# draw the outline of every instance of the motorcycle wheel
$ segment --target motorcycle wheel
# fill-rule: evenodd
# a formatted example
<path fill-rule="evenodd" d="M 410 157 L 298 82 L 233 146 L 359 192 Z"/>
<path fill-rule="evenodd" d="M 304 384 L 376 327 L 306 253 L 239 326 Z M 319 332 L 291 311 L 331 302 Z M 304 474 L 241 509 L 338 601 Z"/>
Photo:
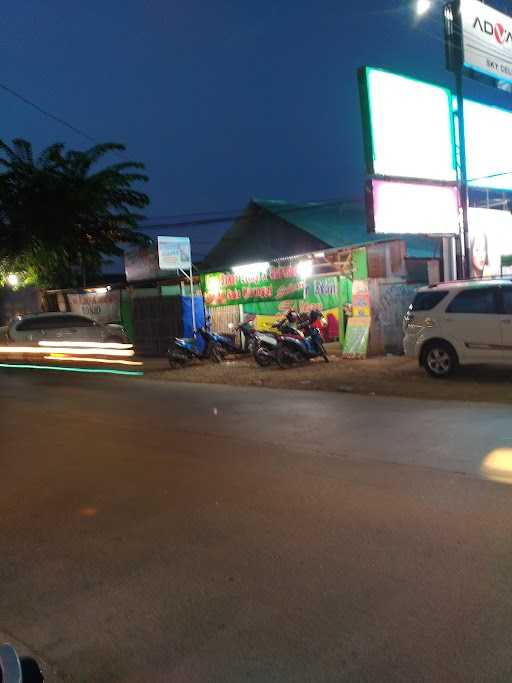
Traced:
<path fill-rule="evenodd" d="M 168 354 L 168 361 L 171 368 L 174 369 L 183 368 L 187 361 L 186 356 L 174 352 Z"/>
<path fill-rule="evenodd" d="M 264 351 L 257 345 L 254 350 L 254 357 L 257 364 L 261 367 L 267 367 L 271 365 L 273 361 L 273 357 L 268 353 Z"/>
<path fill-rule="evenodd" d="M 216 363 L 221 363 L 224 359 L 224 355 L 221 349 L 218 345 L 213 345 L 210 351 L 210 352 L 209 356 L 212 361 Z"/>
<path fill-rule="evenodd" d="M 276 358 L 278 364 L 281 369 L 290 369 L 297 361 L 295 355 L 291 352 L 284 346 L 280 346 L 277 351 Z"/>

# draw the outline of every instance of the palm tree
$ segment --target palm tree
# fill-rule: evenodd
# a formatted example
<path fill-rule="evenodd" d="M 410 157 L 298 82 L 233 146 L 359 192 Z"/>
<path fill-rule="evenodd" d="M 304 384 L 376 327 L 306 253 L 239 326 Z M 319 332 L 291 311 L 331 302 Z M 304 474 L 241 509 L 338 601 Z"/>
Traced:
<path fill-rule="evenodd" d="M 52 144 L 35 159 L 31 144 L 24 139 L 14 139 L 10 147 L 0 139 L 0 271 L 21 270 L 40 286 L 54 287 L 77 285 L 84 273 L 97 274 L 104 257 L 122 254 L 121 243 L 144 243 L 147 239 L 135 229 L 142 216 L 138 212 L 149 203 L 149 197 L 135 186 L 148 180 L 142 163 L 129 161 L 108 165 L 99 165 L 108 153 L 125 151 L 123 145 L 112 143 L 99 144 L 86 151 L 65 150 L 64 144 Z"/>

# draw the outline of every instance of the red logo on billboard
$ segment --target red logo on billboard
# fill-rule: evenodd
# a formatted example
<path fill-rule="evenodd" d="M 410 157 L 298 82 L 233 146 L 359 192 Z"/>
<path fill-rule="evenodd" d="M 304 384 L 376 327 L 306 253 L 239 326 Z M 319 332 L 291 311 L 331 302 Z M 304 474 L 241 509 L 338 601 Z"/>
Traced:
<path fill-rule="evenodd" d="M 512 44 L 512 32 L 506 28 L 499 22 L 495 24 L 487 20 L 482 20 L 477 16 L 473 23 L 473 29 L 476 29 L 490 37 L 494 37 L 499 45 L 508 45 Z"/>
<path fill-rule="evenodd" d="M 505 29 L 503 25 L 499 23 L 497 23 L 494 28 L 494 34 L 496 39 L 499 44 L 503 44 L 505 40 L 506 36 L 505 33 Z"/>

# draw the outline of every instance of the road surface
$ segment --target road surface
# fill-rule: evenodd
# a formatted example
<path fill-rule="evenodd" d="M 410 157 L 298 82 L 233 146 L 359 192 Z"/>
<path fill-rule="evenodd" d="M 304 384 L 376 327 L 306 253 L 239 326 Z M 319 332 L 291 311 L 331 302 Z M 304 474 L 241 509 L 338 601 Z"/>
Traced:
<path fill-rule="evenodd" d="M 22 643 L 48 664 L 54 680 L 91 682 L 331 682 L 511 681 L 512 671 L 512 486 L 482 477 L 482 461 L 496 449 L 506 459 L 512 444 L 512 420 L 507 406 L 477 405 L 320 393 L 194 385 L 12 371 L 0 374 L 0 634 Z"/>

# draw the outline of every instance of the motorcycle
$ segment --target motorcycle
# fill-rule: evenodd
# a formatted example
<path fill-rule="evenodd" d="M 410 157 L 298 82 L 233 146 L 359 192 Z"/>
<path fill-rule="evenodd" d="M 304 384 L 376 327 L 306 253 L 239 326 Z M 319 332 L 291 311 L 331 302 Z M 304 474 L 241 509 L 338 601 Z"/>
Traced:
<path fill-rule="evenodd" d="M 225 335 L 217 334 L 212 335 L 225 354 L 241 354 L 248 353 L 253 354 L 255 341 L 253 340 L 256 333 L 253 320 L 248 320 L 235 326 L 231 323 L 228 324 L 229 329 L 240 333 L 243 335 L 244 341 L 238 344 L 230 337 Z"/>
<path fill-rule="evenodd" d="M 291 335 L 281 335 L 278 339 L 278 347 L 276 353 L 276 360 L 280 368 L 285 369 L 292 367 L 294 365 L 303 364 L 316 357 L 323 357 L 326 363 L 330 361 L 324 347 L 321 333 L 317 327 L 310 327 L 307 335 L 301 339 Z"/>
<path fill-rule="evenodd" d="M 280 335 L 286 335 L 299 338 L 304 337 L 300 329 L 301 323 L 299 316 L 293 311 L 289 311 L 285 317 L 280 321 L 272 325 L 272 328 L 276 329 L 276 333 L 269 333 L 255 332 L 254 337 L 254 357 L 257 363 L 262 367 L 267 367 L 272 363 L 277 361 L 278 340 Z"/>
<path fill-rule="evenodd" d="M 171 343 L 167 351 L 167 355 L 169 364 L 172 368 L 177 368 L 182 367 L 194 360 L 211 360 L 215 362 L 222 362 L 224 354 L 220 345 L 216 339 L 214 334 L 210 332 L 207 325 L 198 329 L 194 338 L 174 338 Z"/>

